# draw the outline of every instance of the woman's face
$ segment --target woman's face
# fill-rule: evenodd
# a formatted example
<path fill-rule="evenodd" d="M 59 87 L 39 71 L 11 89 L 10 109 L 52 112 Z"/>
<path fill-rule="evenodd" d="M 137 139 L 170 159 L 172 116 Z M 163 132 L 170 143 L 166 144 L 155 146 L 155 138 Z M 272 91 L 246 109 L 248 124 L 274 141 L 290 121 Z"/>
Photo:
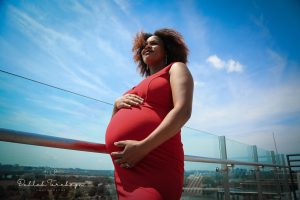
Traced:
<path fill-rule="evenodd" d="M 148 65 L 152 66 L 164 64 L 165 60 L 166 53 L 165 51 L 163 42 L 159 37 L 155 36 L 151 36 L 146 40 L 146 44 L 141 53 L 142 55 L 143 61 Z"/>

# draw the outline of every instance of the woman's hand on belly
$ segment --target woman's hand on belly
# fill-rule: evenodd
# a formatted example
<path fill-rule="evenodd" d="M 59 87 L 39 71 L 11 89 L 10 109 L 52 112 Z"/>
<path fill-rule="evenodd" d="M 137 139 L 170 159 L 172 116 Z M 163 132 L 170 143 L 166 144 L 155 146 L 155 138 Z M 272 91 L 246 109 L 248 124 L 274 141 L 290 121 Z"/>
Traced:
<path fill-rule="evenodd" d="M 112 152 L 111 155 L 114 159 L 115 157 L 115 163 L 119 164 L 122 167 L 130 168 L 133 167 L 140 161 L 149 153 L 147 151 L 144 147 L 143 149 L 143 145 L 142 141 L 130 140 L 124 140 L 126 141 L 121 141 L 113 143 L 118 147 L 123 148 L 124 148 L 123 151 L 116 152 Z"/>
<path fill-rule="evenodd" d="M 122 108 L 130 108 L 132 106 L 136 106 L 142 103 L 143 103 L 143 98 L 140 97 L 140 96 L 133 94 L 126 94 L 120 97 L 116 100 L 114 105 L 117 110 L 121 109 Z"/>
<path fill-rule="evenodd" d="M 138 105 L 143 103 L 143 98 L 140 97 L 140 96 L 133 94 L 126 94 L 122 96 L 115 100 L 112 116 L 119 110 L 123 108 L 131 108 L 133 106 L 138 106 Z"/>

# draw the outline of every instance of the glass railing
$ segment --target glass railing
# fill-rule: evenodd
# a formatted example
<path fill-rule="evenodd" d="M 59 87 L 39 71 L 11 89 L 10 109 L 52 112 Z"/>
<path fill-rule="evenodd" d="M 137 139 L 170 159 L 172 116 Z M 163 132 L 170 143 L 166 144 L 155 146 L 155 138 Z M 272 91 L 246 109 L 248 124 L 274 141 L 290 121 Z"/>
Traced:
<path fill-rule="evenodd" d="M 270 151 L 264 150 L 266 149 L 257 148 L 258 158 L 258 162 L 263 163 L 267 163 L 271 164 L 272 162 L 272 156 Z"/>
<path fill-rule="evenodd" d="M 227 157 L 228 159 L 240 161 L 253 162 L 253 159 L 251 150 L 251 146 L 246 144 L 241 143 L 230 139 L 226 139 L 226 143 Z"/>
<path fill-rule="evenodd" d="M 65 146 L 61 143 L 72 139 L 80 148 L 93 144 L 104 144 L 105 130 L 111 116 L 112 105 L 109 103 L 38 83 L 0 71 L 0 126 L 1 130 L 0 139 L 0 199 L 102 199 L 116 199 L 116 195 L 113 177 L 113 166 L 109 156 L 101 153 L 72 150 L 69 146 Z M 275 198 L 290 199 L 289 185 L 282 154 L 277 155 L 273 152 L 258 148 L 229 139 L 225 139 L 226 153 L 226 158 L 224 158 L 224 149 L 220 148 L 220 136 L 218 136 L 188 127 L 182 127 L 182 139 L 185 151 L 185 175 L 182 199 L 236 199 L 240 197 L 244 199 L 270 199 Z M 30 133 L 35 133 L 49 137 L 42 137 L 42 141 L 37 142 Z M 13 135 L 11 131 L 21 131 L 25 135 Z"/>
<path fill-rule="evenodd" d="M 1 114 L 0 119 L 0 127 L 28 132 L 34 132 L 43 134 L 87 141 L 97 141 L 100 143 L 104 143 L 104 139 L 106 127 L 111 115 L 112 106 L 106 103 L 87 98 L 68 92 L 17 77 L 4 73 L 0 73 L 0 110 Z"/>
<path fill-rule="evenodd" d="M 218 192 L 222 191 L 224 179 L 223 178 L 223 172 L 216 170 L 221 168 L 220 164 L 205 163 L 199 162 L 185 162 L 185 173 L 184 186 L 182 195 L 181 200 L 201 199 L 212 200 L 217 199 L 219 193 Z"/>
<path fill-rule="evenodd" d="M 184 147 L 185 154 L 190 155 L 200 156 L 204 156 L 212 158 L 220 158 L 219 144 L 219 140 L 218 136 L 202 131 L 190 128 L 191 127 L 183 127 L 182 130 L 182 140 Z"/>

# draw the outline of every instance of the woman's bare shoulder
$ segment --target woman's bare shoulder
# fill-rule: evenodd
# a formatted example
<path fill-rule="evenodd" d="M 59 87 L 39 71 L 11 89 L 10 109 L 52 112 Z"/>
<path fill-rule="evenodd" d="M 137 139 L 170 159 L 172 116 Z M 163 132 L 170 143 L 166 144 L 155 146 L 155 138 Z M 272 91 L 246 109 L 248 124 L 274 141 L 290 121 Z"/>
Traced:
<path fill-rule="evenodd" d="M 173 63 L 169 71 L 170 74 L 175 73 L 180 73 L 189 72 L 189 70 L 186 64 L 182 62 L 177 62 Z"/>

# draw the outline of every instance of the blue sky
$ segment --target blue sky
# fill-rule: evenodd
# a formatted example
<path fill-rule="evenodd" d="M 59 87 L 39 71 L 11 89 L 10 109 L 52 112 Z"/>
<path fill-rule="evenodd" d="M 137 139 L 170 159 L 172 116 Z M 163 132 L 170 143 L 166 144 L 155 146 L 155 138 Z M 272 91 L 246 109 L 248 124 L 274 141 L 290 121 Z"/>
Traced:
<path fill-rule="evenodd" d="M 111 103 L 125 91 L 141 81 L 132 58 L 131 47 L 134 35 L 141 30 L 149 32 L 165 27 L 173 28 L 182 33 L 190 49 L 189 66 L 195 80 L 195 90 L 192 116 L 187 126 L 217 135 L 222 135 L 243 143 L 255 144 L 264 149 L 274 150 L 272 133 L 274 132 L 279 152 L 285 153 L 299 153 L 300 135 L 300 43 L 298 37 L 300 33 L 300 4 L 297 0 L 279 1 L 203 1 L 125 1 L 119 0 L 103 1 L 10 1 L 0 2 L 0 69 L 14 73 Z M 111 106 L 76 96 L 1 74 L 1 126 L 52 135 L 92 141 L 103 141 L 106 125 L 109 121 Z M 195 133 L 189 133 L 183 136 L 186 141 L 192 140 L 190 135 Z M 215 155 L 214 150 L 209 153 L 202 149 L 198 152 Z M 199 149 L 203 143 L 199 134 Z M 186 149 L 191 148 L 187 143 Z"/>

